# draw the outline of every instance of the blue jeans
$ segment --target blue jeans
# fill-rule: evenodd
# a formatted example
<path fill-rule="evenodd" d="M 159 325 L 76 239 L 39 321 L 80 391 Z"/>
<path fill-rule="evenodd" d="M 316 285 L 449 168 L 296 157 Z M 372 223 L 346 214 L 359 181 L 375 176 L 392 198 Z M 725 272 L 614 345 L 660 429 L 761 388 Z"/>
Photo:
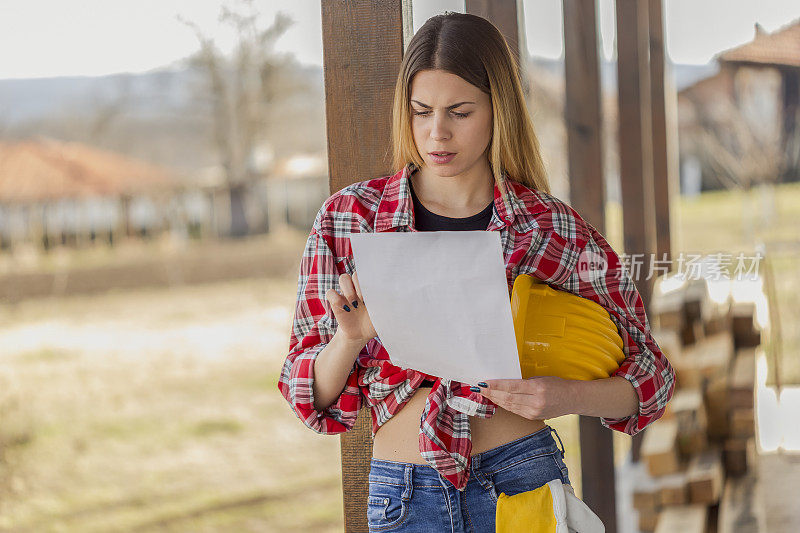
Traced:
<path fill-rule="evenodd" d="M 554 428 L 548 426 L 543 429 L 473 456 L 469 480 L 464 492 L 459 491 L 430 465 L 399 462 L 372 458 L 369 476 L 368 513 L 369 532 L 419 532 L 482 533 L 495 531 L 496 504 L 500 493 L 511 495 L 535 489 L 556 478 L 569 485 L 568 470 L 563 460 L 563 443 Z M 556 433 L 561 449 L 556 444 L 550 432 Z"/>

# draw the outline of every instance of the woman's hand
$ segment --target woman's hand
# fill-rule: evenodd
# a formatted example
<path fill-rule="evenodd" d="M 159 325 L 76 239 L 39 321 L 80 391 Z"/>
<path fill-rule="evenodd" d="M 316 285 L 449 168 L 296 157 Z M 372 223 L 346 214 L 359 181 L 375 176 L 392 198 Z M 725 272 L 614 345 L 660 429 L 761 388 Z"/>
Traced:
<path fill-rule="evenodd" d="M 346 273 L 339 276 L 339 285 L 342 290 L 343 295 L 334 289 L 328 289 L 325 296 L 332 308 L 338 324 L 338 332 L 347 339 L 365 343 L 377 335 L 362 298 L 356 272 L 352 277 Z"/>
<path fill-rule="evenodd" d="M 479 392 L 498 406 L 530 420 L 538 419 L 543 420 L 574 413 L 575 399 L 575 380 L 569 380 L 554 376 L 537 376 L 527 379 L 508 379 L 486 380 L 487 387 L 481 387 Z"/>

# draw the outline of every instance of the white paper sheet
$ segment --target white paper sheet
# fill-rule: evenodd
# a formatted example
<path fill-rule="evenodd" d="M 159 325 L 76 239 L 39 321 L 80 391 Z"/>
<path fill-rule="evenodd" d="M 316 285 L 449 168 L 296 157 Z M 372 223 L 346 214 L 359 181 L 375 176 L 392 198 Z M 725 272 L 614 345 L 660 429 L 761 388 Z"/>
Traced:
<path fill-rule="evenodd" d="M 374 233 L 352 234 L 350 238 L 356 272 L 364 301 L 379 338 L 394 365 L 469 384 L 489 379 L 521 379 L 521 375 L 499 231 L 457 231 Z"/>

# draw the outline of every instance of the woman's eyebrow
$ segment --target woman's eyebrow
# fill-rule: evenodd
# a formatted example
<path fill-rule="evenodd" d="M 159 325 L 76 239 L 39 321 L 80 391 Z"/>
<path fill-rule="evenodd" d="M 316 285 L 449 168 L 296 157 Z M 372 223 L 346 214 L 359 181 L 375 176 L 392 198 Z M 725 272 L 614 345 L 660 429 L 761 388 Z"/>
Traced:
<path fill-rule="evenodd" d="M 465 104 L 475 104 L 475 102 L 469 101 L 464 101 L 448 106 L 446 109 L 450 110 Z M 423 103 L 416 100 L 410 100 L 413 102 L 425 108 L 430 109 L 432 107 L 428 105 Z"/>

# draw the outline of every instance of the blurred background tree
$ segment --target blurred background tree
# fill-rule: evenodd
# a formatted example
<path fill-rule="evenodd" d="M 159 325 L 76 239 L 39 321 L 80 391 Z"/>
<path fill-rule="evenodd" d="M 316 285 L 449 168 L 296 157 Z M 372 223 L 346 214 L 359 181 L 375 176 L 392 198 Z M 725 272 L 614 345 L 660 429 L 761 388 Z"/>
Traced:
<path fill-rule="evenodd" d="M 240 0 L 234 4 L 221 6 L 219 20 L 235 29 L 238 41 L 232 54 L 227 57 L 219 50 L 212 37 L 208 35 L 195 23 L 179 16 L 196 34 L 201 47 L 189 60 L 189 66 L 203 70 L 206 76 L 206 86 L 195 93 L 200 103 L 208 105 L 211 111 L 214 143 L 230 194 L 230 237 L 240 237 L 251 233 L 244 206 L 249 184 L 268 168 L 270 149 L 268 135 L 268 127 L 273 109 L 283 98 L 308 89 L 306 85 L 292 82 L 286 72 L 291 68 L 291 57 L 274 53 L 274 44 L 292 23 L 292 19 L 279 11 L 270 26 L 263 28 L 259 13 L 251 0 Z"/>

